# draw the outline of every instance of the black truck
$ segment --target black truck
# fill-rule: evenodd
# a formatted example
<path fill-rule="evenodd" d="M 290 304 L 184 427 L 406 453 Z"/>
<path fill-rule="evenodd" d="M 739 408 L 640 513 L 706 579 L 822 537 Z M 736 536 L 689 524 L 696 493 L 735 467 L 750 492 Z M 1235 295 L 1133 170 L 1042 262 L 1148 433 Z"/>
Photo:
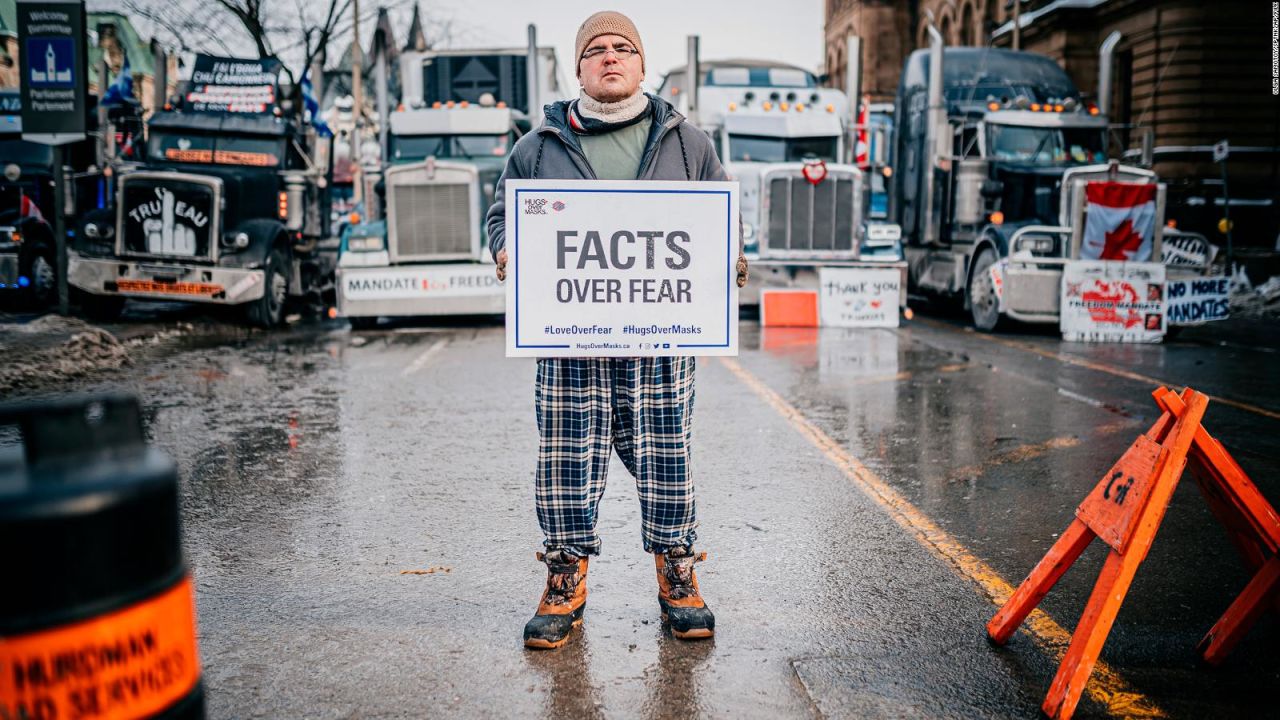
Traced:
<path fill-rule="evenodd" d="M 330 231 L 331 138 L 322 137 L 294 111 L 291 101 L 278 101 L 274 61 L 200 57 L 181 97 L 150 118 L 143 163 L 116 175 L 111 207 L 85 215 L 79 227 L 69 265 L 70 285 L 93 297 L 81 302 L 87 315 L 103 320 L 119 314 L 127 298 L 173 300 L 242 306 L 250 323 L 265 328 L 282 324 L 290 302 L 321 306 L 331 293 L 338 246 Z"/>
<path fill-rule="evenodd" d="M 1137 128 L 1110 125 L 1103 110 L 1085 99 L 1065 72 L 1052 59 L 1032 53 L 991 48 L 943 47 L 940 34 L 930 25 L 931 49 L 914 51 L 905 62 L 895 102 L 894 155 L 889 216 L 903 228 L 910 288 L 915 294 L 963 301 L 977 329 L 990 332 L 1005 317 L 1029 323 L 1058 323 L 1062 271 L 1068 262 L 1082 258 L 1086 186 L 1093 181 L 1154 186 L 1155 210 L 1149 256 L 1128 259 L 1161 261 L 1164 241 L 1176 238 L 1202 258 L 1212 257 L 1205 237 L 1164 226 L 1165 186 L 1151 169 L 1150 135 Z M 1170 273 L 1200 275 L 1209 269 L 1204 264 L 1169 269 Z M 1120 159 L 1129 144 L 1143 146 L 1124 161 Z"/>

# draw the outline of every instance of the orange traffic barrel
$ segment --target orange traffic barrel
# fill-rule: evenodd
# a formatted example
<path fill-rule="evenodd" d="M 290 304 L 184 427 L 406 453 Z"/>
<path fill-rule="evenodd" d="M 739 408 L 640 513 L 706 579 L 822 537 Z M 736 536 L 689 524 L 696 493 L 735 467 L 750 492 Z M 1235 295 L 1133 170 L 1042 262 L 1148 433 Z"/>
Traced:
<path fill-rule="evenodd" d="M 134 398 L 112 395 L 0 406 L 0 546 L 3 550 L 3 587 L 0 591 L 0 718 L 39 720 L 165 718 L 204 718 L 204 699 L 196 641 L 194 593 L 182 555 L 176 466 L 167 456 L 145 444 L 138 402 Z"/>

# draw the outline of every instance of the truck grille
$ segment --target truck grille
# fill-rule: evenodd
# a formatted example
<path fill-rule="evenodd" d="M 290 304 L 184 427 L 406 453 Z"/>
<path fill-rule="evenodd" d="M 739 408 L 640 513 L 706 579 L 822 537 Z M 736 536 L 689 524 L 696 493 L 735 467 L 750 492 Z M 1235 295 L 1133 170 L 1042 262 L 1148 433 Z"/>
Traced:
<path fill-rule="evenodd" d="M 174 173 L 134 173 L 120 178 L 118 228 L 123 253 L 152 257 L 209 261 L 215 259 L 218 222 L 216 209 L 219 205 L 221 181 L 215 178 Z"/>
<path fill-rule="evenodd" d="M 400 185 L 393 188 L 392 205 L 395 213 L 396 229 L 396 253 L 399 259 L 422 259 L 443 255 L 470 255 L 472 235 L 469 186 L 465 185 Z"/>
<path fill-rule="evenodd" d="M 477 259 L 479 255 L 479 215 L 478 172 L 473 165 L 430 161 L 426 163 L 394 167 L 386 175 L 388 212 L 389 248 L 394 262 Z"/>
<path fill-rule="evenodd" d="M 855 209 L 858 188 L 853 173 L 830 171 L 824 182 L 814 185 L 797 172 L 768 176 L 766 193 L 768 205 L 762 254 L 804 254 L 818 255 L 847 254 L 854 252 L 854 231 L 857 220 Z"/>

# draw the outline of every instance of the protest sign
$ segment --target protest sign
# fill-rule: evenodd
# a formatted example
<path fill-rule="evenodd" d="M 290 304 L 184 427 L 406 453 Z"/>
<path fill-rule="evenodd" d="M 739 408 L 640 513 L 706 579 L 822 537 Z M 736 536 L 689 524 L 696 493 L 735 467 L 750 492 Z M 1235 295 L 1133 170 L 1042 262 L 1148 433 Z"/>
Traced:
<path fill-rule="evenodd" d="M 1099 261 L 1075 261 L 1067 263 L 1064 269 L 1060 299 L 1060 327 L 1065 340 L 1088 342 L 1160 342 L 1166 330 L 1165 269 L 1161 263 L 1130 263 Z"/>
<path fill-rule="evenodd" d="M 899 301 L 901 281 L 901 272 L 895 268 L 822 267 L 819 271 L 819 308 L 821 325 L 828 327 L 897 327 L 899 323 Z"/>
<path fill-rule="evenodd" d="M 1230 278 L 1224 277 L 1207 277 L 1168 282 L 1167 292 L 1168 300 L 1168 322 L 1175 325 L 1193 325 L 1216 320 L 1222 320 L 1229 317 Z"/>
<path fill-rule="evenodd" d="M 1202 266 L 1211 264 L 1217 255 L 1218 247 L 1206 242 L 1199 235 L 1192 235 L 1174 236 L 1167 233 L 1163 239 L 1161 247 L 1161 262 L 1167 266 Z"/>
<path fill-rule="evenodd" d="M 195 56 L 195 63 L 191 78 L 191 87 L 186 97 L 191 111 L 222 113 L 245 113 L 258 114 L 268 112 L 276 100 L 278 77 L 281 65 L 276 58 L 246 59 L 220 57 L 200 54 Z"/>
<path fill-rule="evenodd" d="M 515 180 L 506 183 L 507 317 L 507 357 L 547 357 L 737 355 L 738 297 L 735 265 L 739 250 L 739 187 L 737 182 L 704 182 Z"/>

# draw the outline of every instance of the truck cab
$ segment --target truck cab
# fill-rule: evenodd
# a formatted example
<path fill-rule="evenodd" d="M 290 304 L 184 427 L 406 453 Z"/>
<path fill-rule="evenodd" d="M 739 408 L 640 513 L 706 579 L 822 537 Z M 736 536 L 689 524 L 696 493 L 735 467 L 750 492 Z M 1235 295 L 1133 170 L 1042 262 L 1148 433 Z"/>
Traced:
<path fill-rule="evenodd" d="M 338 314 L 347 317 L 355 328 L 374 326 L 380 317 L 494 314 L 505 312 L 505 291 L 496 276 L 482 219 L 494 200 L 495 187 L 517 138 L 530 130 L 527 109 L 559 98 L 560 86 L 553 51 L 542 47 L 530 54 L 526 49 L 405 52 L 400 57 L 404 97 L 387 118 L 387 144 L 371 211 L 343 231 L 338 271 Z M 541 93 L 536 96 L 528 91 L 530 65 L 537 71 Z"/>
<path fill-rule="evenodd" d="M 903 226 L 911 287 L 917 293 L 962 299 L 978 329 L 990 332 L 1004 316 L 1026 322 L 1057 323 L 1063 266 L 1083 256 L 1087 188 L 1091 182 L 1154 185 L 1155 213 L 1145 254 L 1125 257 L 1129 261 L 1160 261 L 1163 237 L 1172 233 L 1208 247 L 1204 238 L 1164 227 L 1164 187 L 1147 163 L 1121 163 L 1112 140 L 1115 129 L 1098 107 L 1084 100 L 1064 71 L 1049 58 L 1031 53 L 991 48 L 943 48 L 936 38 L 933 49 L 915 51 L 906 62 L 895 101 L 894 162 L 890 215 Z M 1202 268 L 1179 268 L 1177 272 L 1205 272 Z"/>
<path fill-rule="evenodd" d="M 151 116 L 143 164 L 117 173 L 112 207 L 84 217 L 70 258 L 70 283 L 88 296 L 86 312 L 101 319 L 119 314 L 126 298 L 175 300 L 241 306 L 252 324 L 268 328 L 283 323 L 289 301 L 318 302 L 331 281 L 337 244 L 329 239 L 329 138 L 322 138 L 274 103 L 249 109 L 198 110 L 181 102 Z M 193 91 L 188 98 L 206 97 Z"/>
<path fill-rule="evenodd" d="M 710 135 L 730 179 L 740 182 L 743 248 L 752 266 L 750 286 L 741 296 L 742 305 L 758 304 L 760 289 L 794 287 L 817 288 L 817 270 L 823 266 L 885 266 L 903 269 L 898 226 L 871 218 L 871 195 L 866 172 L 854 164 L 854 127 L 848 101 L 842 92 L 821 86 L 814 73 L 782 63 L 754 60 L 724 60 L 699 63 L 698 82 L 690 84 L 687 65 L 668 72 L 658 93 Z"/>

